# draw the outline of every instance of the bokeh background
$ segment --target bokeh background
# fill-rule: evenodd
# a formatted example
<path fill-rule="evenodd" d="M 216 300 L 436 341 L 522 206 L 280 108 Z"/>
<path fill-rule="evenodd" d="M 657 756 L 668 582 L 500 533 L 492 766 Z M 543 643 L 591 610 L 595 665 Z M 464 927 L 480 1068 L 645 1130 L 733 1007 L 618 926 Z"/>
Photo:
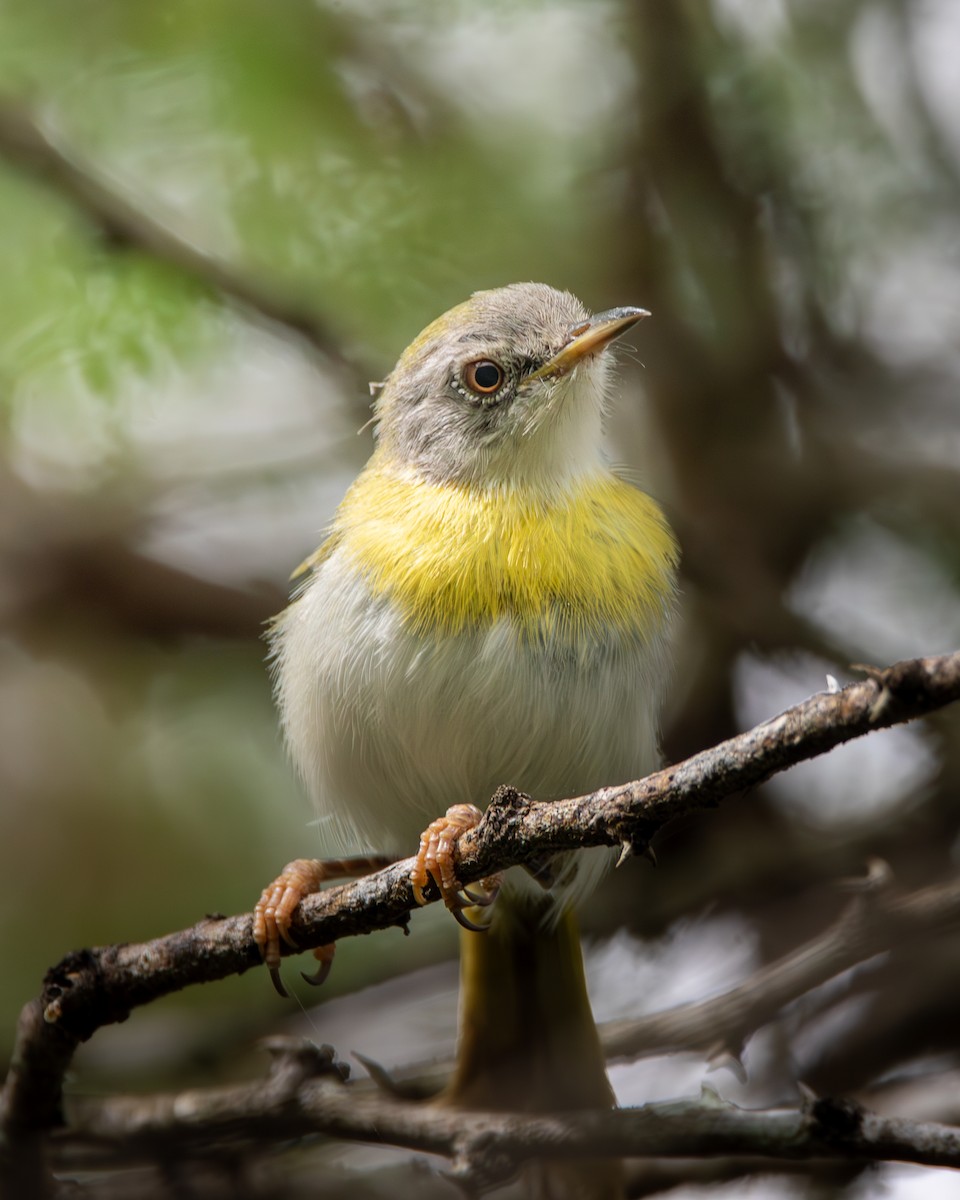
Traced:
<path fill-rule="evenodd" d="M 955 0 L 380 0 L 166 0 L 5 0 L 0 10 L 0 945 L 0 1057 L 9 1054 L 16 1014 L 51 964 L 72 947 L 157 936 L 213 911 L 242 912 L 288 858 L 325 851 L 278 739 L 260 633 L 371 445 L 368 390 L 425 322 L 478 288 L 535 278 L 575 291 L 593 309 L 638 303 L 652 310 L 623 362 L 624 392 L 611 421 L 611 451 L 663 502 L 684 546 L 682 607 L 664 753 L 675 760 L 779 711 L 865 662 L 878 664 L 960 646 L 960 16 Z M 955 873 L 960 822 L 958 714 L 949 712 L 834 753 L 661 839 L 658 871 L 637 863 L 616 874 L 585 915 L 592 989 L 600 1018 L 653 1010 L 730 986 L 828 925 L 844 901 L 835 884 L 881 855 L 905 888 Z M 74 1091 L 146 1090 L 246 1076 L 262 1068 L 256 1037 L 285 1025 L 396 1065 L 450 1050 L 455 984 L 453 924 L 425 911 L 406 940 L 395 931 L 343 944 L 326 990 L 284 1008 L 260 972 L 168 1000 L 97 1036 L 77 1060 Z M 651 1060 L 613 1076 L 626 1101 L 695 1094 L 703 1079 L 738 1103 L 795 1103 L 795 1080 L 905 1115 L 960 1121 L 957 1021 L 960 945 L 945 938 L 871 961 L 758 1033 L 745 1048 L 746 1081 L 691 1054 Z M 894 1167 L 774 1174 L 751 1163 L 649 1172 L 636 1188 L 679 1196 L 949 1196 L 950 1173 Z M 394 1195 L 409 1156 L 339 1151 L 326 1162 Z"/>

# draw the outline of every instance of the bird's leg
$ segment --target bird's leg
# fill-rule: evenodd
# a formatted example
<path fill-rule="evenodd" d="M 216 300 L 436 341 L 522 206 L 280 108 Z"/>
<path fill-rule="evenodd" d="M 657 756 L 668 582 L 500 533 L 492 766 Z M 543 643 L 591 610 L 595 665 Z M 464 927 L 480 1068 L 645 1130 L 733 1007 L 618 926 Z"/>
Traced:
<path fill-rule="evenodd" d="M 444 816 L 433 821 L 421 835 L 415 865 L 409 876 L 417 904 L 424 905 L 427 901 L 423 890 L 431 880 L 436 885 L 447 908 L 464 928 L 476 932 L 485 932 L 490 922 L 478 924 L 466 917 L 464 910 L 472 907 L 489 908 L 494 902 L 501 886 L 501 876 L 497 874 L 481 881 L 479 891 L 461 885 L 456 873 L 457 843 L 461 835 L 479 824 L 482 815 L 479 809 L 469 803 L 450 806 Z"/>
<path fill-rule="evenodd" d="M 367 874 L 390 864 L 394 859 L 382 856 L 363 856 L 353 858 L 324 860 L 300 859 L 289 862 L 278 877 L 263 890 L 253 912 L 253 937 L 268 968 L 274 986 L 281 996 L 287 995 L 280 978 L 281 940 L 294 949 L 298 947 L 290 932 L 294 912 L 303 898 L 318 891 L 324 882 Z M 334 951 L 334 943 L 313 950 L 321 965 L 315 975 L 303 977 L 310 983 L 321 984 L 330 972 Z"/>

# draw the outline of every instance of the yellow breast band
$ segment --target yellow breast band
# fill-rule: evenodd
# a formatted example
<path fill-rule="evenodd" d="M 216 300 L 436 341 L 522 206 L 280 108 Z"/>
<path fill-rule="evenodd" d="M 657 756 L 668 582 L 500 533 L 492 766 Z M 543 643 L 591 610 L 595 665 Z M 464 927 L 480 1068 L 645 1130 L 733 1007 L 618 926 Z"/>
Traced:
<path fill-rule="evenodd" d="M 434 483 L 412 474 L 399 474 L 373 462 L 348 491 L 337 515 L 329 540 L 306 566 L 322 561 L 335 547 L 343 547 L 362 570 L 374 595 L 388 595 L 416 628 L 454 633 L 509 617 L 529 633 L 575 638 L 581 632 L 611 628 L 648 637 L 661 625 L 672 590 L 672 574 L 677 558 L 677 546 L 657 504 L 651 498 L 608 473 L 594 475 L 572 484 L 569 490 L 551 498 L 523 489 L 484 490 L 465 485 Z"/>

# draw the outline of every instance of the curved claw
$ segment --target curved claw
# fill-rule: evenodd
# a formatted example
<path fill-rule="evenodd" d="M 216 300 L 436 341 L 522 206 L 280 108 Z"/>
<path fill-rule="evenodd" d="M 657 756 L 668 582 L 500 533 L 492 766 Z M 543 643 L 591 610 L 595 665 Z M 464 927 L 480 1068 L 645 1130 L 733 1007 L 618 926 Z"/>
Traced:
<path fill-rule="evenodd" d="M 299 950 L 298 944 L 287 928 L 282 924 L 278 922 L 277 929 L 284 942 L 293 950 Z"/>
<path fill-rule="evenodd" d="M 469 906 L 474 906 L 483 908 L 492 906 L 497 898 L 498 890 L 491 892 L 474 893 L 469 887 L 463 887 L 457 895 Z"/>
<path fill-rule="evenodd" d="M 459 888 L 456 872 L 457 842 L 460 836 L 480 823 L 481 815 L 480 810 L 470 804 L 457 804 L 448 808 L 444 816 L 432 822 L 421 835 L 415 865 L 409 876 L 414 898 L 421 905 L 426 902 L 425 890 L 431 882 L 435 885 L 446 905 L 450 908 Z"/>
<path fill-rule="evenodd" d="M 463 910 L 458 908 L 450 908 L 450 911 L 454 918 L 461 927 L 468 931 L 478 933 L 485 933 L 489 931 L 489 925 L 482 925 L 475 923 L 465 916 Z"/>
<path fill-rule="evenodd" d="M 279 967 L 270 967 L 268 969 L 272 984 L 279 995 L 285 999 L 289 999 L 289 994 L 286 990 L 282 982 Z"/>
<path fill-rule="evenodd" d="M 313 973 L 311 977 L 304 971 L 300 971 L 300 978 L 306 983 L 310 984 L 311 988 L 316 988 L 325 983 L 330 973 L 331 962 L 322 962 Z"/>
<path fill-rule="evenodd" d="M 301 976 L 304 981 L 312 986 L 321 986 L 329 976 L 332 966 L 332 958 L 321 963 L 314 974 L 309 974 L 305 972 L 301 972 Z"/>
<path fill-rule="evenodd" d="M 298 859 L 289 863 L 275 880 L 263 890 L 253 912 L 252 937 L 268 967 L 274 988 L 281 997 L 289 998 L 279 975 L 282 943 L 294 951 L 299 951 L 300 947 L 291 929 L 293 917 L 303 898 L 316 892 L 325 881 L 346 876 L 364 874 L 388 865 L 391 860 L 382 856 L 364 856 L 332 860 Z M 303 976 L 311 984 L 321 984 L 329 972 L 329 960 L 333 955 L 332 944 L 315 952 L 323 965 L 315 976 Z"/>
<path fill-rule="evenodd" d="M 315 974 L 300 973 L 304 981 L 312 986 L 320 986 L 325 982 L 331 971 L 336 950 L 336 943 L 329 943 L 316 948 L 313 952 L 319 964 Z"/>

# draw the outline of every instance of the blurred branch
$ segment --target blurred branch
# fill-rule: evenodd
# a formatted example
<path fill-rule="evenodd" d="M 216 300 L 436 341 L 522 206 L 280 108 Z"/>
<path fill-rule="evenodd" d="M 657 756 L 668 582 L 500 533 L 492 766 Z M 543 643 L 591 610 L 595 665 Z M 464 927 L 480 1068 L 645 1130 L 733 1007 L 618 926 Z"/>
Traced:
<path fill-rule="evenodd" d="M 727 1054 L 738 1060 L 747 1037 L 777 1014 L 786 1005 L 830 979 L 880 953 L 943 931 L 960 921 L 960 880 L 904 895 L 896 895 L 886 864 L 874 863 L 867 878 L 858 885 L 863 889 L 832 927 L 779 960 L 763 967 L 735 988 L 705 1001 L 683 1005 L 637 1019 L 607 1023 L 600 1031 L 605 1051 L 609 1057 L 629 1057 L 701 1049 L 714 1059 Z"/>
<path fill-rule="evenodd" d="M 597 1027 L 607 1060 L 628 1059 L 701 1051 L 712 1066 L 731 1065 L 741 1074 L 740 1057 L 748 1037 L 780 1014 L 783 1009 L 821 985 L 877 956 L 901 949 L 917 950 L 920 958 L 933 939 L 960 926 L 960 879 L 904 894 L 895 888 L 888 865 L 876 859 L 865 878 L 842 880 L 840 886 L 859 893 L 831 927 L 751 975 L 739 985 L 706 1000 L 680 1005 L 640 1017 L 605 1022 Z M 419 1097 L 435 1095 L 452 1069 L 453 1061 L 433 1060 L 428 1064 L 413 1064 L 388 1080 L 396 1095 Z M 887 1046 L 887 1039 L 878 1036 L 875 1023 L 867 1022 L 846 1033 L 837 1051 L 847 1061 L 851 1043 L 862 1037 L 871 1060 L 870 1080 L 877 1075 L 879 1045 Z M 939 998 L 952 1018 L 954 989 L 941 979 Z M 916 1029 L 911 1012 L 898 1012 L 901 1028 Z M 917 986 L 915 982 L 908 1000 L 917 1002 Z M 874 990 L 884 990 L 872 977 Z M 813 1083 L 806 1072 L 799 1077 Z"/>
<path fill-rule="evenodd" d="M 960 528 L 960 471 L 957 467 L 905 455 L 883 457 L 852 444 L 851 440 L 838 439 L 833 431 L 833 445 L 829 444 L 830 430 L 818 431 L 819 441 L 817 451 L 825 465 L 825 475 L 830 482 L 825 483 L 834 511 L 844 508 L 853 511 L 875 508 L 880 497 L 887 509 L 897 504 L 904 510 L 908 506 L 924 514 L 924 524 L 928 526 L 938 523 L 953 537 Z"/>
<path fill-rule="evenodd" d="M 811 1036 L 804 1036 L 795 1056 L 796 1069 L 807 1084 L 822 1094 L 882 1091 L 899 1078 L 910 1077 L 919 1093 L 919 1079 L 926 1079 L 925 1112 L 916 1111 L 918 1095 L 913 1096 L 913 1110 L 898 1109 L 906 1115 L 960 1122 L 960 1088 L 947 1086 L 941 1090 L 941 1081 L 957 1049 L 955 998 L 960 990 L 960 946 L 954 930 L 947 936 L 925 937 L 918 930 L 918 937 L 905 939 L 867 971 L 851 973 L 842 989 L 832 987 L 804 1002 L 802 1020 Z M 856 1007 L 859 1017 L 840 1038 L 830 1037 L 830 1021 L 820 1017 L 844 1007 Z M 934 1062 L 938 1081 L 932 1080 Z"/>
<path fill-rule="evenodd" d="M 537 803 L 508 787 L 497 790 L 478 829 L 460 838 L 458 875 L 464 884 L 559 851 L 598 845 L 621 845 L 623 857 L 645 849 L 654 833 L 670 820 L 715 805 L 722 797 L 762 782 L 775 773 L 868 732 L 919 717 L 960 698 L 960 654 L 909 660 L 884 669 L 866 668 L 870 677 L 835 693 L 819 693 L 753 729 L 642 780 L 567 800 Z M 6 1135 L 0 1161 L 0 1174 L 19 1171 L 30 1158 L 36 1135 L 59 1122 L 62 1080 L 76 1047 L 103 1025 L 124 1020 L 134 1008 L 189 985 L 241 972 L 259 963 L 249 915 L 207 919 L 192 928 L 138 945 L 117 945 L 72 953 L 47 973 L 42 996 L 26 1005 L 21 1014 L 14 1060 L 0 1098 L 0 1132 Z M 409 878 L 413 860 L 405 860 L 357 882 L 306 898 L 292 929 L 300 947 L 307 948 L 406 922 L 415 905 Z"/>
<path fill-rule="evenodd" d="M 349 362 L 333 332 L 312 312 L 184 238 L 130 202 L 90 165 L 61 149 L 33 118 L 13 101 L 0 99 L 0 157 L 35 177 L 64 197 L 90 221 L 107 241 L 143 252 L 175 268 L 201 285 L 215 291 L 266 321 L 279 324 L 306 341 L 326 358 L 353 374 L 358 373 L 358 364 Z"/>
<path fill-rule="evenodd" d="M 90 1145 L 103 1153 L 113 1151 L 112 1162 L 169 1153 L 175 1147 L 178 1155 L 226 1140 L 261 1146 L 312 1134 L 398 1146 L 451 1158 L 451 1177 L 473 1193 L 511 1179 L 525 1163 L 535 1159 L 656 1156 L 661 1158 L 745 1154 L 788 1160 L 833 1157 L 865 1161 L 895 1160 L 960 1168 L 960 1129 L 881 1117 L 844 1102 L 809 1099 L 801 1108 L 749 1111 L 735 1107 L 705 1089 L 699 1100 L 650 1104 L 641 1108 L 533 1115 L 455 1110 L 433 1105 L 416 1105 L 331 1079 L 332 1051 L 291 1040 L 286 1054 L 276 1038 L 271 1047 L 279 1063 L 268 1082 L 153 1097 L 122 1097 L 80 1105 L 74 1129 L 57 1140 L 56 1154 Z M 314 1078 L 310 1058 L 316 1058 L 322 1078 Z"/>
<path fill-rule="evenodd" d="M 28 641 L 44 637 L 44 631 L 71 625 L 81 613 L 95 623 L 107 616 L 109 629 L 156 639 L 180 638 L 196 634 L 225 637 L 258 637 L 264 622 L 283 605 L 286 591 L 263 581 L 233 586 L 212 581 L 155 558 L 139 548 L 146 525 L 142 495 L 126 490 L 105 493 L 83 501 L 47 496 L 25 485 L 0 461 L 0 571 L 5 584 L 0 600 L 0 625 Z"/>

